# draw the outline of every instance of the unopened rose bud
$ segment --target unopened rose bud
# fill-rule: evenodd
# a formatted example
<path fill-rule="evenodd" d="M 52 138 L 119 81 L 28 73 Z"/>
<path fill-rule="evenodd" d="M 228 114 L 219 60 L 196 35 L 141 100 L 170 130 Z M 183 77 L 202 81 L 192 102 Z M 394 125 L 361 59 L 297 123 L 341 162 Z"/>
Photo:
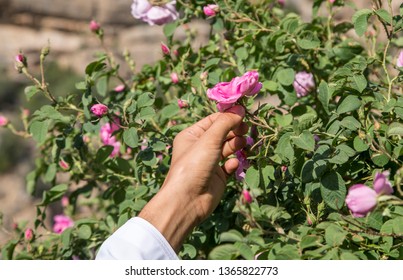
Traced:
<path fill-rule="evenodd" d="M 107 113 L 108 111 L 108 107 L 106 105 L 102 104 L 96 104 L 92 106 L 91 109 L 90 109 L 93 114 L 99 117 L 101 117 Z"/>
<path fill-rule="evenodd" d="M 50 47 L 48 46 L 44 47 L 43 47 L 41 51 L 41 55 L 46 56 L 48 55 L 50 51 Z"/>
<path fill-rule="evenodd" d="M 90 24 L 89 26 L 91 31 L 95 33 L 97 33 L 100 29 L 101 27 L 99 23 L 94 20 L 91 20 Z"/>
<path fill-rule="evenodd" d="M 281 170 L 284 174 L 286 172 L 288 168 L 286 167 L 288 166 L 281 166 Z"/>
<path fill-rule="evenodd" d="M 124 91 L 125 87 L 126 86 L 122 84 L 117 86 L 114 88 L 115 93 L 116 92 L 120 92 Z"/>
<path fill-rule="evenodd" d="M 23 68 L 27 67 L 27 61 L 26 57 L 23 54 L 19 53 L 21 54 L 16 55 L 15 60 L 15 67 L 20 74 L 21 72 L 22 74 Z"/>
<path fill-rule="evenodd" d="M 61 200 L 61 203 L 64 208 L 68 206 L 69 204 L 69 198 L 67 196 L 63 196 Z"/>
<path fill-rule="evenodd" d="M 26 109 L 24 109 L 23 108 L 22 113 L 23 118 L 28 118 L 30 114 L 30 110 Z"/>
<path fill-rule="evenodd" d="M 188 107 L 188 103 L 185 101 L 181 99 L 178 99 L 178 105 L 181 109 L 186 108 Z"/>
<path fill-rule="evenodd" d="M 62 159 L 59 161 L 59 165 L 62 169 L 67 170 L 70 168 L 69 164 Z"/>
<path fill-rule="evenodd" d="M 177 84 L 179 82 L 179 78 L 177 73 L 173 72 L 172 74 L 171 72 L 171 79 L 174 84 Z"/>
<path fill-rule="evenodd" d="M 161 49 L 164 55 L 170 55 L 170 50 L 167 45 L 162 42 L 161 43 Z"/>
<path fill-rule="evenodd" d="M 173 52 L 174 55 L 178 57 L 179 56 L 179 52 L 176 48 Z"/>
<path fill-rule="evenodd" d="M 246 203 L 250 204 L 252 201 L 252 197 L 249 191 L 247 190 L 243 190 L 242 193 L 243 202 Z"/>
<path fill-rule="evenodd" d="M 32 229 L 28 228 L 29 229 L 26 229 L 24 233 L 24 237 L 26 241 L 31 241 L 33 238 L 33 233 Z"/>
<path fill-rule="evenodd" d="M 210 4 L 208 5 L 204 7 L 203 6 L 203 11 L 206 16 L 210 17 L 215 16 L 217 12 L 219 12 L 220 9 L 218 5 L 214 4 Z"/>
<path fill-rule="evenodd" d="M 8 123 L 9 122 L 7 118 L 1 115 L 0 116 L 0 127 L 5 127 Z"/>

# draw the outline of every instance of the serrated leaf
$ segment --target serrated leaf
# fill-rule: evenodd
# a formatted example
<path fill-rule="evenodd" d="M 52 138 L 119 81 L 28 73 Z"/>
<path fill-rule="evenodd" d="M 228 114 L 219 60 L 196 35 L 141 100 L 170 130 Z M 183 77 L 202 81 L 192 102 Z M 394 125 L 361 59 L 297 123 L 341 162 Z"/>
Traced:
<path fill-rule="evenodd" d="M 323 176 L 320 182 L 321 195 L 326 204 L 333 209 L 338 210 L 343 207 L 346 195 L 346 188 L 345 183 L 343 179 L 340 174 L 334 171 L 331 171 Z"/>
<path fill-rule="evenodd" d="M 217 66 L 221 59 L 219 58 L 211 58 L 213 59 L 209 59 L 206 63 L 204 67 L 205 70 L 213 66 Z"/>
<path fill-rule="evenodd" d="M 215 247 L 211 252 L 210 251 L 208 258 L 212 260 L 232 260 L 236 258 L 239 254 L 239 252 L 235 245 L 231 244 L 226 244 Z"/>
<path fill-rule="evenodd" d="M 357 97 L 353 95 L 350 95 L 343 99 L 337 108 L 337 113 L 340 114 L 341 114 L 353 111 L 359 109 L 362 104 L 358 97 Z"/>
<path fill-rule="evenodd" d="M 305 131 L 297 137 L 293 137 L 291 138 L 293 143 L 298 147 L 304 150 L 313 151 L 314 151 L 315 145 L 315 141 L 313 136 L 311 132 L 307 131 Z"/>
<path fill-rule="evenodd" d="M 239 242 L 243 241 L 243 235 L 239 232 L 236 230 L 232 229 L 227 232 L 223 232 L 220 236 L 220 243 L 228 242 L 232 242 L 233 243 L 238 241 Z"/>
<path fill-rule="evenodd" d="M 47 137 L 50 121 L 48 120 L 46 121 L 36 121 L 31 124 L 29 129 L 32 136 L 36 142 L 40 145 L 44 143 Z"/>
<path fill-rule="evenodd" d="M 251 188 L 258 188 L 260 184 L 260 173 L 258 169 L 253 166 L 252 166 L 248 168 L 246 172 L 245 179 L 246 184 Z"/>
<path fill-rule="evenodd" d="M 380 10 L 376 10 L 375 13 L 386 23 L 390 25 L 392 22 L 392 17 L 389 13 L 389 12 L 384 9 L 378 9 Z"/>
<path fill-rule="evenodd" d="M 281 69 L 277 74 L 277 78 L 278 80 L 282 85 L 289 86 L 294 82 L 295 76 L 295 72 L 293 69 L 289 68 L 284 68 L 286 69 Z"/>
<path fill-rule="evenodd" d="M 169 38 L 169 37 L 173 36 L 178 25 L 178 21 L 174 21 L 170 23 L 164 25 L 163 31 L 165 36 Z"/>
<path fill-rule="evenodd" d="M 114 148 L 114 147 L 107 145 L 106 146 L 102 146 L 98 151 L 95 158 L 95 162 L 99 163 L 103 163 L 110 155 L 112 152 Z"/>
<path fill-rule="evenodd" d="M 86 240 L 90 238 L 92 234 L 92 230 L 90 226 L 86 224 L 82 225 L 81 225 L 78 230 L 78 237 Z"/>
<path fill-rule="evenodd" d="M 319 86 L 319 91 L 318 98 L 327 114 L 329 114 L 329 107 L 328 109 L 330 99 L 331 97 L 331 93 L 330 95 L 328 84 L 324 81 L 322 80 Z"/>
<path fill-rule="evenodd" d="M 368 23 L 368 19 L 369 17 L 372 13 L 372 11 L 368 9 L 362 9 L 360 10 L 359 10 L 353 15 L 352 20 L 356 32 L 358 36 L 362 36 L 365 32 L 367 29 Z"/>
<path fill-rule="evenodd" d="M 40 89 L 36 86 L 29 86 L 24 89 L 25 96 L 26 94 L 27 101 L 31 101 L 30 100 L 36 93 L 40 92 Z"/>
<path fill-rule="evenodd" d="M 154 104 L 155 100 L 155 98 L 153 94 L 148 92 L 145 92 L 140 95 L 137 101 L 137 107 L 139 108 L 148 107 Z"/>
<path fill-rule="evenodd" d="M 327 244 L 331 246 L 340 246 L 344 241 L 347 234 L 348 233 L 339 226 L 335 224 L 332 224 L 326 228 L 325 231 L 325 239 Z"/>

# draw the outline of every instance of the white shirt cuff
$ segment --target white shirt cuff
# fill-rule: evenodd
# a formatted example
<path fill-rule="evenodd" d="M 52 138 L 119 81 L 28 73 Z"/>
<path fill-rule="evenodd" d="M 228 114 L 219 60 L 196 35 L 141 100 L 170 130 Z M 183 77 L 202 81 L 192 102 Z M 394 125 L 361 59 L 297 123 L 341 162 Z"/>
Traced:
<path fill-rule="evenodd" d="M 107 239 L 102 245 L 96 256 L 96 260 L 178 260 L 178 257 L 168 242 L 160 232 L 152 225 L 147 221 L 138 217 L 134 217 L 128 221 Z"/>

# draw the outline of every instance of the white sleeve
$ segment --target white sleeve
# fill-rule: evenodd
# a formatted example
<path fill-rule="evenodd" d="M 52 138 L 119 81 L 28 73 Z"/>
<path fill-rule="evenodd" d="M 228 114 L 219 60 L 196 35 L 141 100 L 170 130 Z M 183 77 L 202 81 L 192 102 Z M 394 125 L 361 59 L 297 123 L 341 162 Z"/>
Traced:
<path fill-rule="evenodd" d="M 147 221 L 138 217 L 136 217 L 129 220 L 106 240 L 102 245 L 96 256 L 96 260 L 178 260 L 178 257 L 168 242 L 160 232 L 152 225 Z"/>

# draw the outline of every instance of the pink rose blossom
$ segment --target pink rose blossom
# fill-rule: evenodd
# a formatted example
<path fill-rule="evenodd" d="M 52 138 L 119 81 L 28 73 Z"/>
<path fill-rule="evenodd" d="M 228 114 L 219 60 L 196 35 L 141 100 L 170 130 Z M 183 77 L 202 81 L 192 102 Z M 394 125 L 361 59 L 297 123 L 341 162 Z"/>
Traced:
<path fill-rule="evenodd" d="M 401 50 L 396 63 L 397 67 L 403 67 L 403 50 Z"/>
<path fill-rule="evenodd" d="M 106 105 L 102 104 L 96 104 L 92 106 L 90 110 L 91 110 L 92 113 L 98 117 L 102 117 L 104 115 L 108 112 L 108 107 Z"/>
<path fill-rule="evenodd" d="M 59 234 L 63 232 L 64 230 L 73 226 L 74 224 L 74 223 L 70 217 L 63 215 L 57 215 L 52 219 L 54 219 L 54 223 L 53 230 L 54 232 Z"/>
<path fill-rule="evenodd" d="M 281 170 L 284 174 L 287 170 L 289 168 L 286 166 L 281 166 Z"/>
<path fill-rule="evenodd" d="M 250 167 L 249 161 L 247 160 L 247 156 L 245 152 L 246 151 L 240 150 L 235 153 L 235 154 L 239 162 L 239 164 L 237 169 L 235 172 L 235 176 L 238 181 L 242 181 L 245 177 L 246 173 L 244 171 Z"/>
<path fill-rule="evenodd" d="M 116 92 L 120 92 L 124 91 L 125 87 L 125 85 L 121 84 L 117 86 L 114 88 L 115 93 Z"/>
<path fill-rule="evenodd" d="M 24 236 L 25 240 L 30 241 L 33 239 L 33 233 L 32 229 L 28 228 L 27 228 L 24 233 Z"/>
<path fill-rule="evenodd" d="M 145 0 L 134 0 L 131 9 L 132 14 L 134 18 L 139 19 L 146 22 L 150 25 L 162 25 L 173 21 L 177 19 L 179 15 L 176 9 L 176 1 L 171 1 L 166 4 L 158 6 L 152 6 L 149 1 Z"/>
<path fill-rule="evenodd" d="M 0 116 L 0 127 L 3 127 L 7 125 L 9 121 L 8 120 L 7 118 L 1 115 Z"/>
<path fill-rule="evenodd" d="M 99 23 L 94 20 L 91 20 L 90 24 L 89 25 L 91 31 L 96 33 L 97 32 L 99 31 L 101 27 Z"/>
<path fill-rule="evenodd" d="M 315 88 L 315 84 L 313 75 L 304 71 L 303 72 L 299 72 L 295 75 L 295 79 L 293 83 L 294 88 L 299 98 L 305 96 Z"/>
<path fill-rule="evenodd" d="M 61 168 L 66 170 L 70 168 L 69 164 L 62 159 L 59 161 L 59 165 Z"/>
<path fill-rule="evenodd" d="M 104 145 L 108 145 L 113 147 L 114 148 L 110 156 L 110 157 L 114 157 L 119 154 L 121 143 L 115 138 L 117 137 L 112 134 L 116 131 L 120 129 L 118 125 L 114 123 L 110 124 L 111 123 L 107 123 L 100 127 L 100 135 L 101 141 Z M 119 123 L 119 119 L 115 118 L 115 122 Z"/>
<path fill-rule="evenodd" d="M 174 72 L 170 74 L 171 78 L 171 79 L 174 84 L 177 84 L 179 82 L 179 78 L 177 73 Z"/>
<path fill-rule="evenodd" d="M 178 105 L 180 109 L 186 108 L 188 107 L 188 103 L 185 101 L 181 99 L 178 99 Z"/>
<path fill-rule="evenodd" d="M 16 54 L 15 61 L 17 62 L 25 64 L 26 60 L 25 56 L 22 54 L 18 54 L 17 56 Z"/>
<path fill-rule="evenodd" d="M 354 217 L 364 217 L 377 206 L 377 194 L 375 190 L 365 185 L 361 184 L 356 184 L 349 188 L 348 193 L 345 200 L 348 207 L 351 211 Z"/>
<path fill-rule="evenodd" d="M 242 194 L 244 202 L 248 203 L 249 205 L 252 201 L 252 197 L 249 191 L 245 189 L 242 192 Z"/>
<path fill-rule="evenodd" d="M 388 179 L 389 173 L 388 171 L 383 171 L 385 172 L 379 173 L 377 172 L 375 176 L 373 185 L 375 192 L 379 195 L 386 194 L 384 195 L 389 195 L 393 193 L 392 185 L 391 184 Z"/>
<path fill-rule="evenodd" d="M 203 7 L 203 11 L 205 15 L 210 17 L 211 16 L 215 16 L 216 14 L 219 10 L 219 6 L 215 4 L 210 4 L 208 5 Z"/>
<path fill-rule="evenodd" d="M 222 112 L 230 108 L 243 96 L 250 96 L 254 95 L 258 93 L 262 87 L 262 84 L 258 80 L 259 76 L 256 71 L 251 71 L 246 73 L 241 77 L 237 77 L 231 80 L 231 82 L 222 82 L 217 84 L 211 89 L 207 89 L 207 96 L 212 100 L 218 102 L 217 106 L 218 110 Z"/>
<path fill-rule="evenodd" d="M 162 42 L 161 43 L 161 49 L 164 55 L 168 55 L 170 54 L 170 50 L 167 45 Z"/>

